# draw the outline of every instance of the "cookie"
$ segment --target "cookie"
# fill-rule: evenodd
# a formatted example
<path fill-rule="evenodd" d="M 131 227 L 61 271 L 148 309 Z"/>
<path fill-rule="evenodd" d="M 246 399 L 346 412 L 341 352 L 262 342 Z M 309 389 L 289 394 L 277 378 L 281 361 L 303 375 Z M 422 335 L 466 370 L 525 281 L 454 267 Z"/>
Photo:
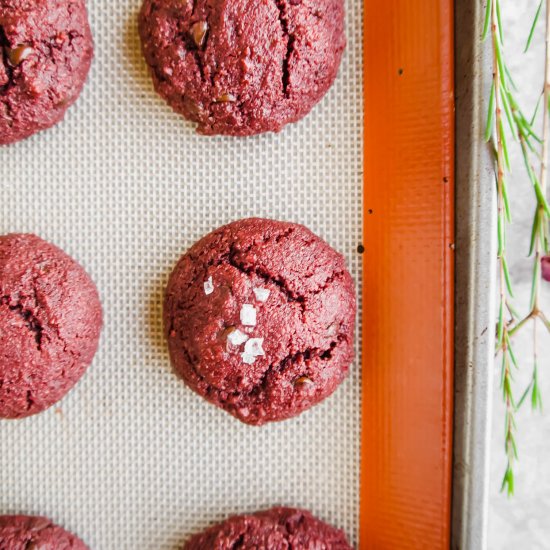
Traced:
<path fill-rule="evenodd" d="M 331 526 L 312 516 L 310 512 L 303 510 L 287 508 L 273 508 L 273 509 L 249 515 L 244 515 L 232 517 L 200 534 L 194 536 L 185 545 L 183 550 L 231 550 L 235 548 L 242 550 L 273 550 L 277 549 L 308 550 L 352 550 L 343 531 Z"/>
<path fill-rule="evenodd" d="M 241 136 L 280 131 L 286 124 L 300 120 L 320 101 L 335 80 L 345 46 L 343 0 L 261 0 L 252 4 L 247 0 L 145 0 L 138 21 L 145 59 L 150 68 L 156 90 L 176 111 L 198 124 L 198 133 L 210 135 L 219 134 Z"/>
<path fill-rule="evenodd" d="M 0 235 L 0 350 L 0 418 L 21 418 L 41 412 L 62 398 L 83 375 L 97 350 L 102 321 L 102 311 L 96 287 L 82 267 L 57 247 L 33 235 L 23 234 Z"/>
<path fill-rule="evenodd" d="M 5 516 L 0 516 L 0 550 L 88 550 L 88 548 L 79 538 L 60 527 L 54 524 L 47 518 L 34 516 L 14 515 L 7 515 Z"/>
<path fill-rule="evenodd" d="M 0 145 L 12 143 L 26 138 L 39 131 L 50 127 L 62 120 L 66 111 L 75 101 L 80 93 L 89 70 L 93 54 L 93 43 L 84 0 L 0 0 Z"/>
<path fill-rule="evenodd" d="M 329 396 L 345 378 L 354 355 L 353 346 L 356 305 L 354 284 L 341 255 L 303 226 L 264 219 L 245 219 L 222 227 L 197 242 L 178 262 L 169 279 L 165 295 L 164 320 L 171 360 L 176 371 L 194 391 L 246 423 L 258 425 L 295 416 Z"/>

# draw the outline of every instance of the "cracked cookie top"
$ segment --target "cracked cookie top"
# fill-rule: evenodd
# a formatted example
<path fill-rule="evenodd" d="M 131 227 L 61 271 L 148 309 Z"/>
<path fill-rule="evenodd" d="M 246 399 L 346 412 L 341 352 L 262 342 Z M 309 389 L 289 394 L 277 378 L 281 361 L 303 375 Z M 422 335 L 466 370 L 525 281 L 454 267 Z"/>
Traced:
<path fill-rule="evenodd" d="M 0 516 L 0 550 L 87 550 L 87 546 L 76 536 L 44 517 L 17 515 Z"/>
<path fill-rule="evenodd" d="M 280 130 L 287 124 L 303 118 L 324 95 L 335 79 L 345 45 L 343 0 L 183 0 L 145 0 L 139 18 L 139 27 L 145 59 L 150 67 L 156 91 L 178 112 L 198 124 L 198 133 L 242 136 Z"/>
<path fill-rule="evenodd" d="M 264 219 L 245 219 L 222 227 L 197 242 L 178 262 L 168 282 L 165 299 L 164 320 L 173 367 L 193 390 L 246 423 L 258 425 L 295 416 L 331 395 L 345 377 L 352 359 L 356 306 L 354 284 L 341 255 L 304 226 Z"/>
<path fill-rule="evenodd" d="M 237 548 L 243 550 L 276 549 L 309 550 L 313 549 L 324 550 L 352 550 L 343 531 L 332 526 L 316 518 L 309 512 L 305 510 L 280 507 L 247 515 L 234 516 L 191 538 L 185 545 L 183 550 L 232 550 Z"/>
<path fill-rule="evenodd" d="M 82 267 L 60 249 L 34 235 L 10 234 L 0 238 L 0 418 L 21 418 L 43 411 L 63 397 L 81 377 L 92 360 L 97 348 L 102 321 L 102 311 L 96 287 Z"/>
<path fill-rule="evenodd" d="M 93 43 L 84 0 L 0 0 L 0 146 L 24 139 L 41 130 L 51 127 L 62 119 L 67 109 L 79 96 L 89 69 L 93 54 Z"/>

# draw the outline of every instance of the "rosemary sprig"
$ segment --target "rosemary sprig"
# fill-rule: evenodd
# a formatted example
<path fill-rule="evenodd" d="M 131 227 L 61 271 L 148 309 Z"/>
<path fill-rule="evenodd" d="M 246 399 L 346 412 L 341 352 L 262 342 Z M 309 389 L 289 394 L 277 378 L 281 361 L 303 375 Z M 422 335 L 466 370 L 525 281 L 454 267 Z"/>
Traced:
<path fill-rule="evenodd" d="M 537 326 L 540 322 L 550 333 L 550 323 L 540 308 L 541 261 L 548 252 L 549 246 L 548 226 L 550 218 L 550 208 L 546 197 L 548 173 L 547 161 L 550 141 L 550 0 L 546 0 L 546 54 L 545 83 L 543 93 L 543 134 L 540 138 L 534 130 L 539 104 L 530 120 L 524 115 L 514 95 L 516 88 L 504 59 L 503 34 L 500 0 L 487 0 L 483 38 L 491 37 L 493 52 L 493 81 L 490 95 L 485 140 L 493 142 L 494 148 L 497 194 L 497 206 L 499 294 L 498 320 L 496 330 L 496 352 L 501 358 L 501 387 L 505 410 L 505 449 L 507 464 L 501 487 L 510 495 L 514 492 L 514 466 L 518 456 L 515 438 L 516 426 L 515 414 L 530 393 L 532 409 L 542 409 L 542 401 L 538 380 L 538 338 Z M 507 134 L 505 130 L 504 118 L 510 131 L 510 137 L 519 143 L 528 177 L 533 187 L 536 203 L 529 253 L 533 258 L 533 272 L 529 313 L 521 319 L 512 305 L 513 291 L 506 254 L 506 229 L 512 218 L 508 194 L 507 179 L 511 173 Z M 533 371 L 530 382 L 519 401 L 515 401 L 513 389 L 513 370 L 519 367 L 512 345 L 512 338 L 532 320 L 533 329 Z M 527 40 L 525 51 L 529 50 L 543 7 L 543 0 L 540 0 Z M 540 168 L 539 176 L 535 167 L 538 161 Z"/>

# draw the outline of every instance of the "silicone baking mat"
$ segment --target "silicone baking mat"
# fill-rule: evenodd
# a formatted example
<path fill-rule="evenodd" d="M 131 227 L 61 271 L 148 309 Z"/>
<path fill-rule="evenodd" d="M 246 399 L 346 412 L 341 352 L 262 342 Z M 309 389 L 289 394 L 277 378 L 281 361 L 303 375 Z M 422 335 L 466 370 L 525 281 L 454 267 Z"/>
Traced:
<path fill-rule="evenodd" d="M 453 396 L 455 207 L 454 202 L 454 0 L 394 0 L 385 3 L 365 1 L 364 54 L 365 133 L 364 279 L 363 324 L 363 405 L 360 548 L 379 550 L 449 549 L 451 536 L 451 479 Z M 457 469 L 468 470 L 468 462 L 460 451 L 456 456 Z M 461 76 L 472 59 L 461 59 L 457 66 Z M 472 147 L 477 147 L 483 137 L 471 134 Z M 460 227 L 467 228 L 468 216 L 457 220 Z M 459 544 L 456 537 L 452 549 L 471 550 Z M 464 263 L 468 251 L 459 249 Z M 457 354 L 464 358 L 464 348 L 457 348 Z M 463 323 L 473 327 L 471 319 L 462 319 Z M 464 385 L 457 384 L 456 392 L 464 391 Z M 466 278 L 461 281 L 462 289 L 469 283 Z M 470 24 L 462 19 L 456 26 Z"/>
<path fill-rule="evenodd" d="M 241 217 L 262 216 L 304 223 L 344 254 L 361 294 L 358 246 L 362 238 L 362 1 L 346 0 L 348 44 L 337 81 L 320 105 L 303 121 L 278 134 L 245 139 L 197 137 L 192 125 L 173 113 L 155 93 L 141 55 L 136 25 L 139 0 L 87 1 L 95 43 L 95 59 L 85 90 L 62 124 L 27 141 L 0 150 L 0 232 L 33 232 L 57 244 L 84 265 L 99 287 L 106 318 L 99 352 L 85 377 L 58 406 L 24 421 L 0 421 L 0 513 L 19 512 L 47 515 L 80 535 L 93 550 L 176 549 L 189 535 L 230 514 L 282 504 L 307 507 L 322 518 L 344 529 L 355 545 L 358 539 L 361 390 L 360 360 L 352 365 L 350 376 L 332 398 L 299 418 L 260 428 L 247 427 L 193 394 L 171 372 L 160 321 L 162 293 L 168 274 L 179 256 L 199 237 L 222 224 Z"/>

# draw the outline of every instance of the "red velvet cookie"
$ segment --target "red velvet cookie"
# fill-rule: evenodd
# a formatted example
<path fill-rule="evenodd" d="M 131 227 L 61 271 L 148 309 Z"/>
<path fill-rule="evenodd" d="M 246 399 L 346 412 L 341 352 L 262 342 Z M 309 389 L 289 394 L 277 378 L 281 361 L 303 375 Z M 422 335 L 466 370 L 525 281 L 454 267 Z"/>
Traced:
<path fill-rule="evenodd" d="M 295 416 L 331 395 L 346 376 L 352 360 L 356 304 L 353 280 L 346 269 L 343 257 L 304 226 L 263 219 L 245 219 L 222 227 L 200 240 L 178 262 L 168 282 L 165 300 L 164 319 L 171 360 L 176 371 L 193 390 L 246 423 L 258 425 Z"/>
<path fill-rule="evenodd" d="M 62 120 L 67 109 L 79 96 L 90 67 L 93 51 L 93 43 L 84 0 L 0 0 L 0 146 L 21 140 L 39 131 L 50 127 Z"/>
<path fill-rule="evenodd" d="M 43 411 L 62 398 L 81 377 L 90 363 L 97 349 L 102 322 L 102 311 L 96 287 L 82 267 L 57 247 L 33 235 L 13 234 L 0 237 L 0 418 L 21 418 Z"/>
<path fill-rule="evenodd" d="M 252 3 L 248 0 L 145 0 L 139 18 L 139 27 L 145 59 L 151 69 L 156 90 L 176 111 L 198 124 L 198 133 L 242 136 L 280 130 L 287 124 L 302 119 L 325 94 L 335 80 L 345 46 L 343 0 L 263 0 Z"/>
<path fill-rule="evenodd" d="M 231 550 L 235 548 L 246 550 L 352 550 L 343 532 L 313 517 L 310 512 L 298 509 L 282 508 L 275 508 L 270 510 L 253 514 L 232 517 L 200 534 L 196 535 L 186 543 L 183 550 Z"/>
<path fill-rule="evenodd" d="M 0 550 L 87 550 L 88 548 L 79 538 L 60 527 L 54 524 L 47 518 L 34 516 L 12 515 L 0 516 Z"/>

